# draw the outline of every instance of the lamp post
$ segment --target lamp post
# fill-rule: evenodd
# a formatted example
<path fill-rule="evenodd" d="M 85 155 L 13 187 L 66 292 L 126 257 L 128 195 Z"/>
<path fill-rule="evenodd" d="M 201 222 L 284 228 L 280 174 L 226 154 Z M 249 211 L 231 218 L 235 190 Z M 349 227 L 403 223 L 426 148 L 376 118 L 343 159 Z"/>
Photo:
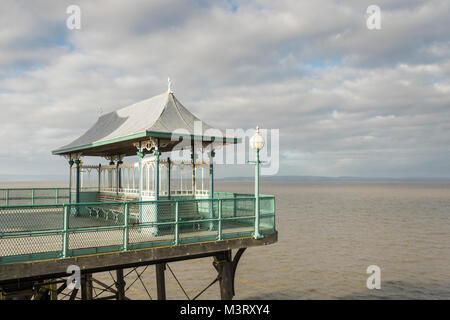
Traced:
<path fill-rule="evenodd" d="M 263 238 L 259 231 L 260 217 L 260 210 L 259 187 L 260 163 L 259 156 L 259 151 L 264 147 L 265 143 L 264 139 L 259 133 L 259 128 L 257 125 L 255 134 L 251 137 L 249 142 L 252 149 L 256 152 L 255 171 L 255 217 L 254 238 L 256 239 Z"/>

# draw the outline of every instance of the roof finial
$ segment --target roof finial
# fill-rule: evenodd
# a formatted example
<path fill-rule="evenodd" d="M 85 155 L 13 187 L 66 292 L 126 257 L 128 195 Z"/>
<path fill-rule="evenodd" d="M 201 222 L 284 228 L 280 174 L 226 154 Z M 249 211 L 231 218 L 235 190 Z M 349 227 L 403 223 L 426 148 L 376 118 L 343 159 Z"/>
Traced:
<path fill-rule="evenodd" d="M 97 112 L 99 118 L 103 113 L 103 111 L 101 106 L 97 106 Z"/>
<path fill-rule="evenodd" d="M 170 79 L 170 76 L 168 79 L 168 93 L 173 93 L 172 88 L 172 83 Z"/>

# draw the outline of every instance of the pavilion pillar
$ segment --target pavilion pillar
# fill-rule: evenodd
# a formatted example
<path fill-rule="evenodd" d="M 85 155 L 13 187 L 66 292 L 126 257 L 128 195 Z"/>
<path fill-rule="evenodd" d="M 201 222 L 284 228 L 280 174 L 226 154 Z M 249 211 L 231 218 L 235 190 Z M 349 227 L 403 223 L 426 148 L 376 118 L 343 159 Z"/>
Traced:
<path fill-rule="evenodd" d="M 72 195 L 71 197 L 72 189 L 72 169 L 74 162 L 71 158 L 68 162 L 69 162 L 69 203 L 73 202 L 72 201 Z"/>
<path fill-rule="evenodd" d="M 159 148 L 159 138 L 158 140 L 157 147 L 155 148 L 153 152 L 155 159 L 155 180 L 154 184 L 155 196 L 155 200 L 159 200 L 159 163 L 161 151 L 160 153 Z M 159 205 L 156 201 L 155 212 L 154 221 L 158 222 L 159 209 Z M 157 227 L 156 225 L 155 231 L 155 235 L 158 235 L 159 231 L 158 225 Z"/>
<path fill-rule="evenodd" d="M 110 190 L 113 189 L 114 183 L 113 185 L 113 180 L 114 170 L 110 168 L 109 171 L 109 186 Z M 110 159 L 109 165 L 112 166 L 116 163 L 114 163 L 114 158 L 112 155 Z"/>
<path fill-rule="evenodd" d="M 191 154 L 192 172 L 192 194 L 195 198 L 196 181 L 196 177 L 195 158 L 195 150 L 194 139 L 192 139 L 191 142 Z"/>
<path fill-rule="evenodd" d="M 211 150 L 210 154 L 209 155 L 209 190 L 211 202 L 210 205 L 210 218 L 214 220 L 214 199 L 213 201 L 214 195 L 214 172 L 213 161 L 215 154 L 214 150 Z M 210 225 L 209 230 L 214 230 L 214 222 L 210 220 Z"/>
<path fill-rule="evenodd" d="M 139 180 L 138 193 L 139 201 L 142 201 L 143 180 L 142 177 L 142 160 L 144 156 L 144 155 L 141 142 L 139 142 L 138 150 L 137 154 L 139 161 Z"/>
<path fill-rule="evenodd" d="M 76 170 L 76 203 L 79 203 L 80 201 L 80 161 L 81 163 L 80 159 L 76 159 L 78 160 L 75 160 Z"/>
<path fill-rule="evenodd" d="M 115 174 L 116 175 L 115 184 L 116 193 L 117 195 L 119 194 L 119 190 L 121 187 L 121 170 L 120 166 L 123 162 L 122 161 L 122 156 L 118 155 L 117 158 Z"/>
<path fill-rule="evenodd" d="M 98 192 L 102 191 L 101 190 L 101 184 L 102 176 L 101 169 L 102 171 L 101 166 L 101 164 L 99 164 L 98 171 Z"/>
<path fill-rule="evenodd" d="M 168 200 L 172 199 L 171 198 L 171 163 L 170 156 L 167 160 L 168 166 Z"/>
<path fill-rule="evenodd" d="M 123 162 L 120 156 L 117 162 L 117 169 L 118 167 L 117 172 L 118 178 L 117 180 L 118 190 L 122 188 L 122 177 L 121 179 L 122 173 L 122 169 L 120 167 L 121 164 L 123 164 Z"/>
<path fill-rule="evenodd" d="M 161 153 L 158 148 L 155 148 L 153 152 L 153 154 L 155 158 L 155 179 L 154 184 L 155 196 L 155 200 L 159 200 L 159 162 Z"/>

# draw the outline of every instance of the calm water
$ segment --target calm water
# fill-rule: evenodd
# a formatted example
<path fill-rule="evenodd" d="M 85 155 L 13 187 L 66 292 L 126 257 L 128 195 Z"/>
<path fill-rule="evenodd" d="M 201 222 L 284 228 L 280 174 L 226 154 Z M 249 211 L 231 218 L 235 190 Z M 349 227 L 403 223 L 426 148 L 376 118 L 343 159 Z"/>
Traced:
<path fill-rule="evenodd" d="M 236 281 L 236 299 L 396 299 L 450 299 L 450 183 L 349 183 L 309 182 L 301 183 L 263 182 L 262 193 L 276 195 L 278 243 L 266 247 L 250 248 L 244 253 L 237 270 Z M 216 272 L 212 265 L 212 257 L 186 262 L 171 263 L 170 266 L 190 297 L 194 296 L 215 278 Z M 374 264 L 381 268 L 381 290 L 370 290 L 366 289 L 367 267 Z M 216 191 L 252 192 L 254 184 L 245 182 L 217 182 Z M 167 295 L 169 299 L 186 299 L 184 294 L 168 270 L 166 276 Z M 149 267 L 143 274 L 144 282 L 150 295 L 155 299 L 154 267 Z M 132 285 L 127 293 L 130 298 L 149 298 L 139 280 Z M 216 283 L 201 296 L 205 299 L 219 299 L 219 289 Z M 109 273 L 94 276 L 108 283 L 112 283 Z M 126 278 L 127 286 L 137 278 L 134 272 Z"/>

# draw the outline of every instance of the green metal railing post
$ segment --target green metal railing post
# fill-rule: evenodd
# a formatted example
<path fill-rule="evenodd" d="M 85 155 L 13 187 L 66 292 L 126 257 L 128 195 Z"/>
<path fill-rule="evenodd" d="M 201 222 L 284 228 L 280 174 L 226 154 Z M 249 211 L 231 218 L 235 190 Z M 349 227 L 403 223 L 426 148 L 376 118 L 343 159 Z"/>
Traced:
<path fill-rule="evenodd" d="M 66 258 L 68 254 L 68 248 L 69 236 L 68 232 L 69 216 L 69 209 L 67 205 L 64 205 L 63 208 L 63 227 L 62 246 L 62 258 Z"/>
<path fill-rule="evenodd" d="M 5 197 L 6 199 L 6 205 L 9 205 L 9 189 L 6 189 Z"/>
<path fill-rule="evenodd" d="M 142 143 L 143 142 L 139 141 L 137 154 L 139 163 L 139 176 L 138 195 L 139 201 L 142 201 L 143 180 L 142 177 L 142 160 L 144 156 L 144 154 L 142 150 Z M 142 211 L 142 207 L 143 206 L 139 205 L 139 223 L 141 223 L 143 222 Z M 134 177 L 133 180 L 134 182 Z"/>
<path fill-rule="evenodd" d="M 35 191 L 34 189 L 31 189 L 31 204 L 34 205 L 34 201 Z"/>
<path fill-rule="evenodd" d="M 219 199 L 218 202 L 218 241 L 223 240 L 222 229 L 222 199 Z"/>
<path fill-rule="evenodd" d="M 275 210 L 275 198 L 273 198 L 271 202 L 272 203 L 271 212 L 273 215 L 273 231 L 277 230 L 276 229 L 276 225 Z"/>
<path fill-rule="evenodd" d="M 174 234 L 175 240 L 175 245 L 179 245 L 179 204 L 177 200 L 175 203 L 175 236 Z"/>
<path fill-rule="evenodd" d="M 236 197 L 236 193 L 233 193 L 234 200 L 233 203 L 233 217 L 236 217 L 237 213 L 237 204 Z"/>
<path fill-rule="evenodd" d="M 159 166 L 160 162 L 160 157 L 161 153 L 159 150 L 159 140 L 158 138 L 157 147 L 153 150 L 153 154 L 155 158 L 155 170 L 154 183 L 155 201 L 156 199 L 155 208 L 155 217 L 154 219 L 157 223 L 159 220 L 159 190 L 160 186 L 159 182 L 160 176 Z M 159 228 L 157 224 L 156 228 L 155 235 L 159 235 Z"/>
<path fill-rule="evenodd" d="M 55 202 L 56 200 L 55 204 L 58 204 L 59 198 L 58 200 L 59 196 L 59 190 L 57 187 L 55 193 L 56 193 L 55 196 Z"/>
<path fill-rule="evenodd" d="M 124 225 L 123 244 L 123 251 L 127 251 L 128 250 L 128 246 L 129 240 L 128 242 L 129 236 L 129 227 L 128 223 L 129 219 L 129 207 L 128 203 L 125 203 L 124 206 Z"/>
<path fill-rule="evenodd" d="M 70 172 L 69 177 L 69 203 L 72 203 L 72 194 L 71 196 L 72 190 L 72 167 L 74 163 L 75 162 L 71 159 L 70 158 L 69 165 L 69 174 Z"/>

